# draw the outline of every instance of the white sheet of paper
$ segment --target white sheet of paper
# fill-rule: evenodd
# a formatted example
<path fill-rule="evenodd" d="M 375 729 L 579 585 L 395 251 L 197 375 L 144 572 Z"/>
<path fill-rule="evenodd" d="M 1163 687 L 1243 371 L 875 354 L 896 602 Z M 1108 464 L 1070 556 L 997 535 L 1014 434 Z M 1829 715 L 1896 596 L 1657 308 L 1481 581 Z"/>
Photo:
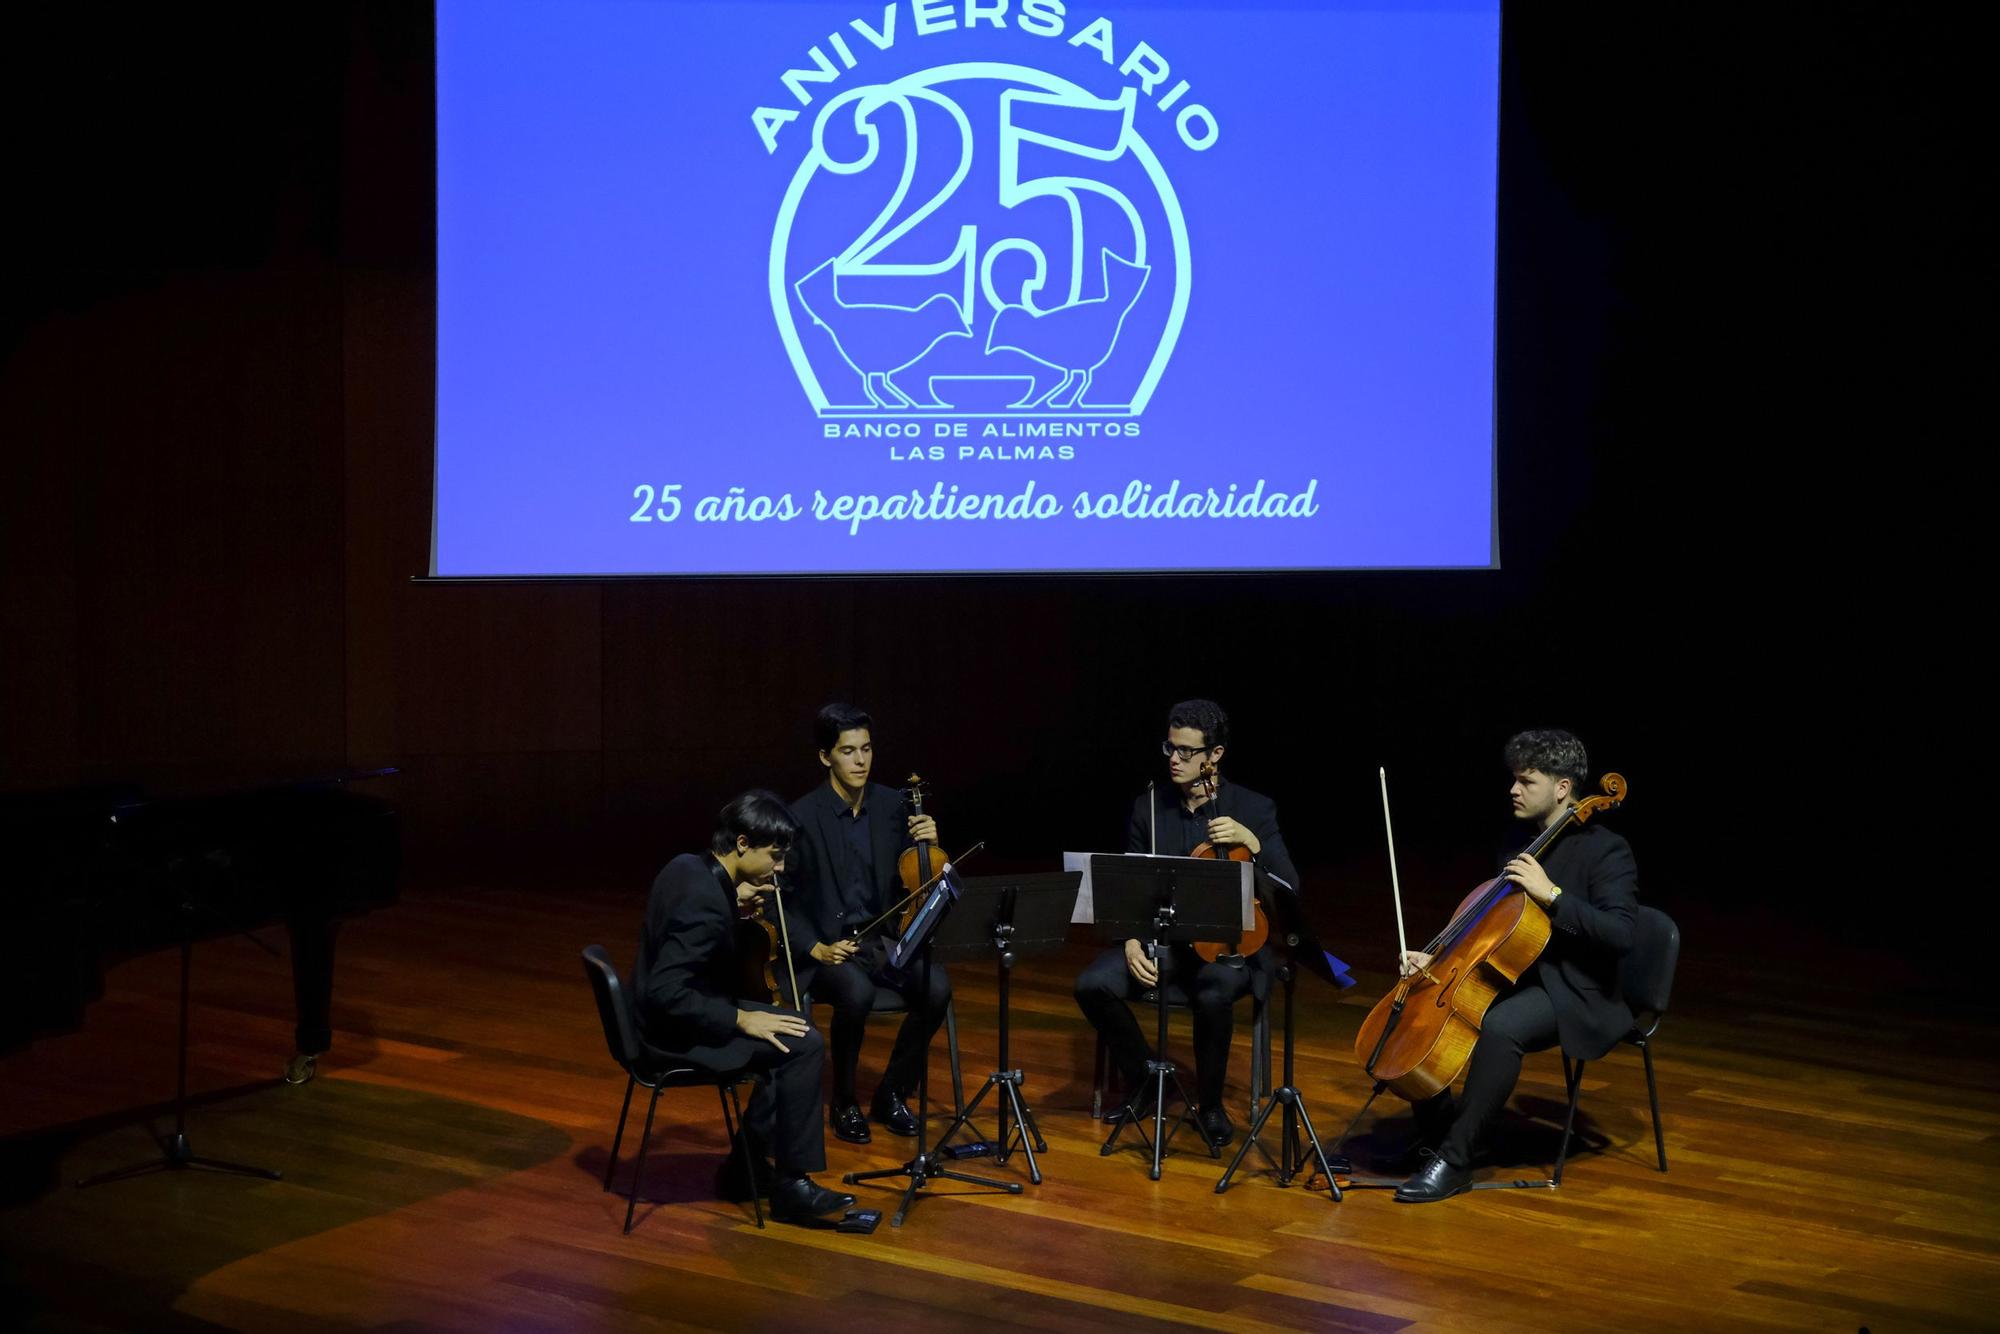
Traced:
<path fill-rule="evenodd" d="M 1094 924 L 1094 905 L 1090 872 L 1090 858 L 1101 854 L 1090 852 L 1064 852 L 1062 869 L 1066 872 L 1081 872 L 1082 877 L 1071 920 L 1072 924 Z M 1253 868 L 1251 863 L 1239 861 L 1242 903 L 1241 914 L 1241 929 L 1248 931 L 1254 927 L 1253 892 Z M 1154 857 L 1158 860 L 1197 860 L 1190 858 Z M 1118 855 L 1155 856 L 1151 854 L 1113 854 Z"/>

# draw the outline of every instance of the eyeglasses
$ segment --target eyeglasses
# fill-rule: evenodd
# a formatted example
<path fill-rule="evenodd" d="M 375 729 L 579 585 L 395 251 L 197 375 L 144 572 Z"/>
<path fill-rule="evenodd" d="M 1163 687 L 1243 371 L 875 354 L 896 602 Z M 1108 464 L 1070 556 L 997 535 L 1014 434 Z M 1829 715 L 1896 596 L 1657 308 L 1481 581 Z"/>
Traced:
<path fill-rule="evenodd" d="M 1163 741 L 1161 745 L 1161 752 L 1163 756 L 1186 762 L 1215 748 L 1213 747 L 1186 747 Z"/>

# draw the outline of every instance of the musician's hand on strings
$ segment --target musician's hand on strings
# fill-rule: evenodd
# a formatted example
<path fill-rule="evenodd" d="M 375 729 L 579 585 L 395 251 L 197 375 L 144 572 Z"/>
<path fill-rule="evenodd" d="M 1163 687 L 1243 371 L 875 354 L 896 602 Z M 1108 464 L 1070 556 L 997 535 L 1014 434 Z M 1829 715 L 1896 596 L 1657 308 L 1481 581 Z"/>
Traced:
<path fill-rule="evenodd" d="M 846 939 L 834 942 L 813 944 L 809 952 L 811 957 L 821 965 L 834 966 L 846 962 L 855 954 L 858 948 L 856 942 Z"/>
<path fill-rule="evenodd" d="M 1507 863 L 1503 874 L 1543 907 L 1547 907 L 1553 902 L 1555 885 L 1537 859 L 1523 852 Z"/>
<path fill-rule="evenodd" d="M 1401 976 L 1406 977 L 1415 976 L 1429 967 L 1433 960 L 1432 955 L 1418 951 L 1404 950 L 1401 957 Z"/>
<path fill-rule="evenodd" d="M 1261 842 L 1252 830 L 1230 817 L 1219 817 L 1208 822 L 1207 829 L 1208 840 L 1214 844 L 1239 844 L 1248 848 L 1253 855 L 1261 853 Z"/>
<path fill-rule="evenodd" d="M 936 821 L 930 814 L 908 816 L 908 832 L 914 841 L 920 843 L 934 843 L 939 842 Z"/>
<path fill-rule="evenodd" d="M 1137 939 L 1128 939 L 1125 945 L 1125 956 L 1128 968 L 1133 977 L 1148 988 L 1159 985 L 1159 972 L 1155 961 L 1147 956 L 1145 944 Z"/>
<path fill-rule="evenodd" d="M 809 1024 L 803 1016 L 758 1010 L 738 1010 L 735 1024 L 739 1032 L 756 1039 L 767 1041 L 782 1052 L 789 1053 L 791 1049 L 780 1039 L 784 1036 L 801 1037 L 809 1031 Z"/>

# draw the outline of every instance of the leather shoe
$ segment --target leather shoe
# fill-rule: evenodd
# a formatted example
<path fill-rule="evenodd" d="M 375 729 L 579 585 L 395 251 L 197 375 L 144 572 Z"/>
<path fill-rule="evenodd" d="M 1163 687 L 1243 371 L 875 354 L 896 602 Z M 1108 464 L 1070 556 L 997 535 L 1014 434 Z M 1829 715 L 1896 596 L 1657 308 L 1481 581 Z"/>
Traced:
<path fill-rule="evenodd" d="M 916 1118 L 905 1102 L 902 1095 L 885 1088 L 877 1091 L 871 1109 L 875 1119 L 896 1135 L 913 1138 L 919 1130 Z"/>
<path fill-rule="evenodd" d="M 1211 1106 L 1202 1109 L 1198 1115 L 1199 1124 L 1210 1142 L 1217 1148 L 1225 1147 L 1234 1140 L 1235 1129 L 1225 1110 L 1219 1106 Z"/>
<path fill-rule="evenodd" d="M 866 1144 L 871 1141 L 872 1135 L 866 1119 L 857 1103 L 850 1103 L 831 1111 L 830 1119 L 832 1128 L 838 1138 L 851 1143 Z"/>
<path fill-rule="evenodd" d="M 793 1222 L 806 1221 L 847 1208 L 855 1203 L 854 1195 L 829 1190 L 819 1186 L 805 1175 L 778 1183 L 771 1193 L 770 1217 L 778 1221 Z"/>
<path fill-rule="evenodd" d="M 1425 1166 L 1395 1190 L 1394 1199 L 1399 1202 L 1414 1203 L 1439 1201 L 1469 1190 L 1474 1182 L 1470 1169 L 1454 1167 L 1441 1155 L 1434 1155 Z"/>

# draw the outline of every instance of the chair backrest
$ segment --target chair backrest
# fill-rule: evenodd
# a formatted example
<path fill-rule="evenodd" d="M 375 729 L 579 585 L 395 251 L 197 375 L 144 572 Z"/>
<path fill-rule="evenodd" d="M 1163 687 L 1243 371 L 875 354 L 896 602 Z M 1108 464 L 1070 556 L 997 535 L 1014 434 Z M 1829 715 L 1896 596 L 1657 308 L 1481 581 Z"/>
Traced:
<path fill-rule="evenodd" d="M 1619 991 L 1633 1012 L 1635 1032 L 1649 1037 L 1667 1012 L 1680 948 L 1680 932 L 1672 919 L 1656 908 L 1641 906 L 1635 911 L 1633 945 L 1621 961 L 1619 973 Z"/>
<path fill-rule="evenodd" d="M 583 967 L 594 994 L 608 1049 L 614 1060 L 629 1073 L 636 1073 L 644 1051 L 617 971 L 602 946 L 592 945 L 582 951 Z"/>

